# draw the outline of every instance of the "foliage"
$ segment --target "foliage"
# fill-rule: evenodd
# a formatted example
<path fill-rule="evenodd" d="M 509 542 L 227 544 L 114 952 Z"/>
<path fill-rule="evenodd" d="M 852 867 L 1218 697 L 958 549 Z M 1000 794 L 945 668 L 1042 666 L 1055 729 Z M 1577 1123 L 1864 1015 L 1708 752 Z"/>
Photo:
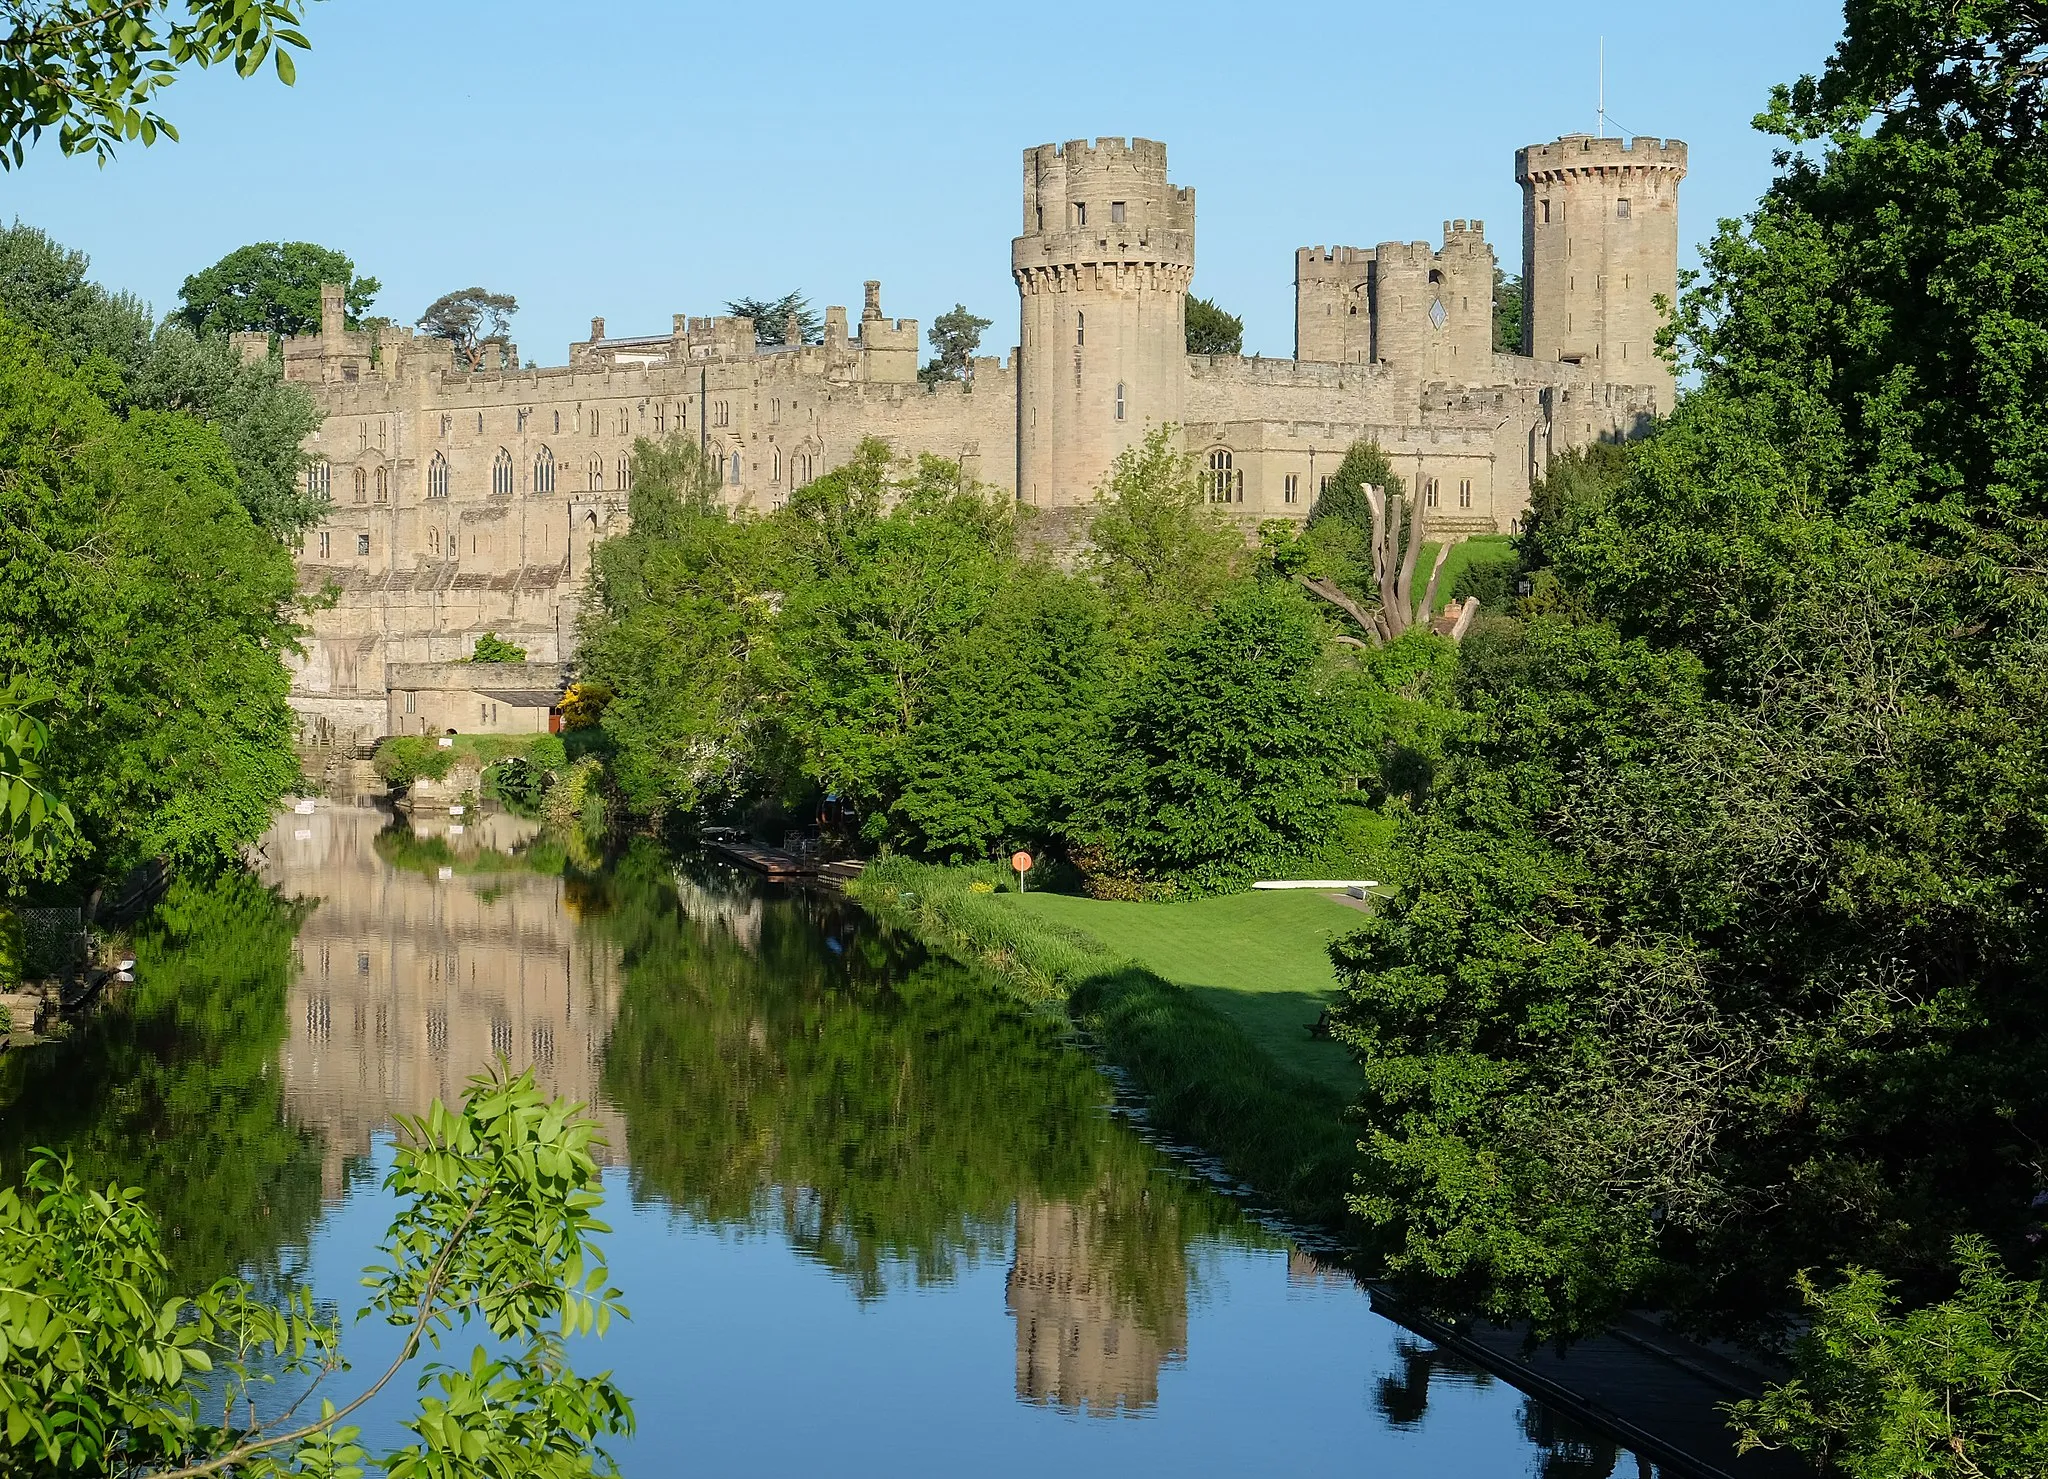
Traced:
<path fill-rule="evenodd" d="M 232 457 L 217 431 L 185 415 L 139 411 L 120 421 L 83 380 L 45 358 L 24 331 L 0 320 L 0 666 L 45 691 L 48 721 L 65 743 L 42 758 L 47 782 L 70 803 L 79 829 L 63 857 L 32 859 L 9 847 L 0 858 L 0 874 L 17 884 L 84 866 L 116 875 L 148 857 L 190 863 L 227 855 L 265 831 L 274 805 L 299 780 L 283 656 L 293 645 L 293 566 L 287 551 L 252 521 L 239 498 Z"/>
<path fill-rule="evenodd" d="M 919 370 L 919 380 L 929 386 L 948 380 L 972 383 L 972 359 L 979 347 L 983 331 L 991 325 L 991 320 L 974 315 L 957 302 L 954 308 L 937 316 L 928 332 L 928 338 L 934 350 L 934 358 Z"/>
<path fill-rule="evenodd" d="M 49 744 L 49 727 L 32 712 L 39 696 L 17 675 L 0 692 L 0 821 L 5 823 L 4 834 L 22 857 L 33 859 L 50 855 L 55 850 L 55 838 L 76 827 L 67 804 L 42 784 L 42 769 L 38 759 Z"/>
<path fill-rule="evenodd" d="M 499 663 L 503 662 L 522 663 L 527 659 L 527 649 L 498 638 L 494 632 L 487 632 L 477 639 L 472 655 L 467 661 L 473 663 Z"/>
<path fill-rule="evenodd" d="M 818 344 L 823 342 L 823 322 L 802 293 L 793 291 L 773 300 L 747 297 L 729 301 L 725 307 L 731 316 L 748 318 L 753 322 L 757 344 L 782 345 L 789 342 L 800 344 Z M 794 342 L 788 338 L 793 319 L 796 331 Z"/>
<path fill-rule="evenodd" d="M 1096 512 L 1089 526 L 1088 568 L 1108 597 L 1114 623 L 1122 630 L 1143 639 L 1206 607 L 1229 581 L 1244 552 L 1244 539 L 1205 499 L 1193 456 L 1175 450 L 1171 427 L 1149 429 L 1143 440 L 1120 453 L 1096 493 Z"/>
<path fill-rule="evenodd" d="M 1492 309 L 1492 347 L 1495 353 L 1520 355 L 1523 351 L 1523 319 L 1525 290 L 1523 280 L 1519 275 L 1509 274 L 1495 267 Z"/>
<path fill-rule="evenodd" d="M 2048 1464 L 2048 1312 L 2041 1283 L 2012 1279 L 1984 1240 L 1964 1237 L 1955 1244 L 1962 1285 L 1953 1298 L 1901 1313 L 1881 1276 L 1852 1267 L 1838 1286 L 1823 1288 L 1802 1272 L 1797 1286 L 1814 1322 L 1797 1347 L 1800 1376 L 1733 1408 L 1743 1450 L 1788 1448 L 1852 1479 L 1956 1479 L 2039 1474 Z"/>
<path fill-rule="evenodd" d="M 322 285 L 329 283 L 343 284 L 346 327 L 357 329 L 381 286 L 376 278 L 356 276 L 353 261 L 343 252 L 307 242 L 265 242 L 239 247 L 213 265 L 187 277 L 179 292 L 181 306 L 173 316 L 201 337 L 252 330 L 283 337 L 317 333 L 321 327 Z"/>
<path fill-rule="evenodd" d="M 1242 317 L 1229 314 L 1209 299 L 1189 296 L 1185 306 L 1186 351 L 1190 354 L 1236 356 L 1242 353 L 1243 323 Z"/>
<path fill-rule="evenodd" d="M 377 1461 L 393 1476 L 517 1471 L 562 1476 L 614 1471 L 600 1440 L 631 1429 L 631 1407 L 607 1377 L 581 1378 L 565 1362 L 564 1333 L 602 1333 L 622 1310 L 597 1251 L 598 1168 L 589 1150 L 597 1127 L 573 1104 L 546 1101 L 530 1080 L 499 1073 L 471 1080 L 459 1113 L 436 1101 L 423 1118 L 401 1120 L 402 1141 L 385 1186 L 402 1201 L 367 1284 L 370 1313 L 407 1330 L 397 1358 L 363 1394 L 339 1408 L 323 1397 L 317 1419 L 300 1420 L 296 1409 L 341 1368 L 339 1323 L 321 1319 L 304 1291 L 275 1306 L 235 1277 L 193 1296 L 174 1294 L 154 1223 L 136 1191 L 90 1189 L 51 1157 L 32 1163 L 22 1188 L 0 1189 L 0 1278 L 12 1296 L 0 1303 L 0 1379 L 11 1445 L 24 1472 L 359 1474 L 366 1455 L 344 1421 L 428 1348 L 469 1329 L 490 1335 L 497 1354 L 478 1343 L 466 1366 L 427 1365 L 419 1376 L 420 1408 L 404 1425 L 416 1440 Z M 274 1419 L 231 1420 L 252 1383 L 280 1379 L 302 1383 L 301 1398 Z M 207 1421 L 212 1402 L 223 1403 L 220 1423 Z"/>
<path fill-rule="evenodd" d="M 1361 440 L 1353 444 L 1319 490 L 1302 535 L 1302 572 L 1310 577 L 1329 579 L 1356 599 L 1369 603 L 1377 601 L 1377 584 L 1371 552 L 1373 520 L 1366 487 L 1383 487 L 1389 499 L 1400 500 L 1406 486 L 1377 442 Z"/>
<path fill-rule="evenodd" d="M 271 57 L 279 80 L 289 86 L 296 78 L 289 48 L 305 49 L 309 44 L 299 30 L 305 7 L 302 0 L 140 0 L 124 4 L 103 0 L 6 0 L 0 7 L 0 168 L 20 167 L 27 146 L 53 126 L 65 155 L 94 154 L 103 166 L 120 143 L 139 139 L 147 147 L 161 135 L 176 141 L 177 131 L 153 106 L 156 94 L 173 81 L 181 67 L 231 63 L 240 77 L 249 78 Z"/>
<path fill-rule="evenodd" d="M 1150 669 L 1122 696 L 1110 718 L 1104 756 L 1074 829 L 1091 891 L 1102 897 L 1233 891 L 1316 850 L 1331 820 L 1345 744 L 1324 700 L 1322 630 L 1300 595 L 1278 583 L 1252 583 L 1229 594 L 1207 618 L 1170 636 Z"/>
<path fill-rule="evenodd" d="M 528 758 L 537 752 L 545 754 L 562 744 L 558 737 L 542 734 L 457 735 L 450 736 L 414 735 L 390 736 L 380 742 L 371 762 L 376 772 L 389 786 L 402 787 L 423 776 L 437 781 L 443 779 L 458 762 L 483 768 L 514 758 Z M 440 741 L 445 738 L 452 742 L 444 747 Z"/>
<path fill-rule="evenodd" d="M 1523 569 L 1521 557 L 1505 538 L 1494 536 L 1475 536 L 1462 542 L 1447 569 L 1456 568 L 1448 590 L 1452 600 L 1461 603 L 1468 598 L 1477 598 L 1486 611 L 1498 611 L 1512 603 Z M 1462 562 L 1455 557 L 1460 551 L 1467 555 Z"/>
<path fill-rule="evenodd" d="M 473 372 L 485 368 L 486 346 L 503 341 L 513 315 L 519 310 L 514 296 L 473 287 L 450 292 L 433 301 L 416 322 L 416 326 L 430 337 L 442 339 L 450 345 L 465 368 Z"/>
<path fill-rule="evenodd" d="M 555 735 L 538 735 L 527 747 L 524 754 L 512 756 L 492 764 L 482 774 L 483 793 L 505 802 L 516 813 L 527 816 L 538 815 L 550 789 L 569 766 L 567 750 L 562 740 Z"/>
<path fill-rule="evenodd" d="M 572 732 L 592 728 L 598 724 L 605 708 L 614 696 L 610 688 L 601 682 L 585 679 L 571 684 L 563 696 L 560 707 L 564 730 Z"/>
<path fill-rule="evenodd" d="M 64 248 L 40 229 L 17 222 L 0 231 L 0 313 L 46 340 L 49 351 L 81 367 L 98 355 L 124 380 L 140 371 L 150 352 L 153 327 L 149 307 L 130 293 L 111 293 L 86 277 L 89 261 L 85 254 Z"/>

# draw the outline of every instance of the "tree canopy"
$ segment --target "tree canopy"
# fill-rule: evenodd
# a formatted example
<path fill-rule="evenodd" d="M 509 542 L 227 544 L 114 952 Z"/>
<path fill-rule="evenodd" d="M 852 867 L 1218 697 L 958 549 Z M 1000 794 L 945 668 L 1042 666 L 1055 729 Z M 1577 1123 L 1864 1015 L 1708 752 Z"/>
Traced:
<path fill-rule="evenodd" d="M 726 307 L 730 315 L 752 319 L 758 344 L 779 345 L 791 342 L 788 336 L 793 318 L 796 331 L 795 344 L 817 344 L 823 342 L 823 322 L 804 294 L 793 291 L 774 299 L 743 297 L 728 301 Z"/>
<path fill-rule="evenodd" d="M 501 342 L 518 307 L 514 296 L 475 287 L 450 292 L 433 301 L 415 323 L 427 335 L 447 341 L 467 369 L 475 371 L 485 367 L 486 345 Z"/>
<path fill-rule="evenodd" d="M 322 284 L 343 284 L 347 327 L 358 328 L 381 286 L 376 278 L 357 276 L 353 262 L 345 253 L 308 242 L 265 242 L 240 247 L 211 266 L 186 278 L 179 292 L 181 306 L 172 317 L 201 336 L 256 330 L 280 337 L 312 334 L 321 328 Z"/>
<path fill-rule="evenodd" d="M 956 304 L 954 308 L 937 316 L 927 334 L 935 356 L 920 369 L 919 379 L 928 385 L 944 380 L 967 381 L 971 379 L 972 359 L 979 347 L 983 331 L 989 327 L 992 321 L 973 314 L 962 304 Z"/>
<path fill-rule="evenodd" d="M 1189 296 L 1185 308 L 1185 328 L 1187 353 L 1194 354 L 1235 356 L 1242 353 L 1243 321 L 1241 317 L 1230 314 L 1209 299 Z"/>

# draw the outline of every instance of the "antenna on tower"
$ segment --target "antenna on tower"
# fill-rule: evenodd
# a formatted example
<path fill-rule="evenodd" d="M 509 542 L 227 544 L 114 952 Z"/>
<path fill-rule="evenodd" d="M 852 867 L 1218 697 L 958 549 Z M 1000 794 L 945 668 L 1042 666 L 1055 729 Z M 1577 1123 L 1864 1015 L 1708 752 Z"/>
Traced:
<path fill-rule="evenodd" d="M 1598 111 L 1597 136 L 1604 139 L 1605 112 L 1604 101 L 1604 34 L 1599 38 L 1599 45 L 1597 107 Z"/>

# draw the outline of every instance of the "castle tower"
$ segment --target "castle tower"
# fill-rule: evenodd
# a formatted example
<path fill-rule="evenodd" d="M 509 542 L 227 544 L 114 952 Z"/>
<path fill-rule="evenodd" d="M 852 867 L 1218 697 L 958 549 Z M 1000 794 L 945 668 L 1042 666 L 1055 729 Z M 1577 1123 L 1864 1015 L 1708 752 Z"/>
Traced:
<path fill-rule="evenodd" d="M 1599 138 L 1569 134 L 1558 141 L 1517 150 L 1514 173 L 1523 190 L 1524 352 L 1540 360 L 1575 362 L 1605 382 L 1654 386 L 1658 411 L 1668 413 L 1674 397 L 1673 375 L 1655 353 L 1655 337 L 1663 321 L 1654 298 L 1676 299 L 1678 188 L 1687 170 L 1687 145 L 1676 140 Z"/>
<path fill-rule="evenodd" d="M 1017 497 L 1042 507 L 1086 502 L 1119 452 L 1141 439 L 1148 426 L 1181 425 L 1186 375 L 1185 302 L 1194 264 L 1194 191 L 1169 185 L 1165 145 L 1144 139 L 1105 138 L 1032 148 L 1024 154 L 1023 233 L 1013 241 L 1013 272 L 1020 294 Z"/>

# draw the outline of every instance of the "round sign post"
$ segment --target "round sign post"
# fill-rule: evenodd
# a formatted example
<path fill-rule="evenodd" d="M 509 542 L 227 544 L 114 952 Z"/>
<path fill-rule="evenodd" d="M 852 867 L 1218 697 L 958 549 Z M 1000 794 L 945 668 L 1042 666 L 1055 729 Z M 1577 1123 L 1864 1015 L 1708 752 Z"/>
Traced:
<path fill-rule="evenodd" d="M 1017 873 L 1020 893 L 1026 891 L 1025 876 L 1033 865 L 1033 858 L 1028 852 L 1020 850 L 1012 854 L 1010 861 L 1013 870 Z"/>

